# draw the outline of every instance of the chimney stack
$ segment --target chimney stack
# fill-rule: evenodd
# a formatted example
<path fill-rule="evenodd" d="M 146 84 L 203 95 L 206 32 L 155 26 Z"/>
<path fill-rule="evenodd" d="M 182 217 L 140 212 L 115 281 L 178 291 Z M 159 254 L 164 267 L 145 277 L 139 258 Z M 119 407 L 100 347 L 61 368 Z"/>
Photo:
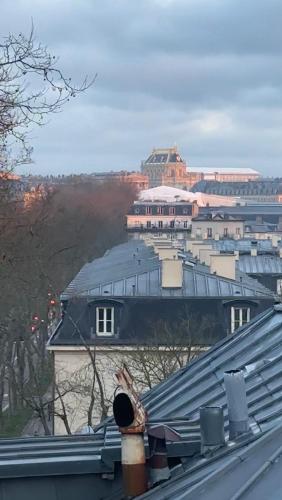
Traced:
<path fill-rule="evenodd" d="M 182 288 L 183 282 L 183 269 L 182 260 L 174 260 L 166 259 L 161 261 L 162 267 L 162 288 Z"/>
<path fill-rule="evenodd" d="M 223 411 L 222 407 L 204 407 L 200 409 L 200 419 L 201 441 L 201 454 L 204 455 L 216 450 L 220 447 L 224 446 L 225 442 L 224 429 L 224 418 Z"/>
<path fill-rule="evenodd" d="M 257 257 L 257 248 L 251 248 L 251 256 L 253 257 Z"/>
<path fill-rule="evenodd" d="M 212 254 L 210 258 L 210 270 L 211 272 L 223 277 L 234 280 L 236 279 L 236 275 L 235 254 Z"/>
<path fill-rule="evenodd" d="M 226 393 L 228 411 L 229 425 L 229 439 L 233 440 L 245 433 L 249 432 L 248 407 L 247 403 L 245 383 L 244 375 L 242 370 L 229 370 L 224 373 L 224 382 Z"/>
<path fill-rule="evenodd" d="M 144 441 L 144 436 L 146 417 L 146 413 L 133 386 L 133 380 L 125 366 L 116 373 L 115 377 L 118 384 L 113 403 L 113 412 L 115 421 L 118 426 L 121 433 L 121 457 L 123 478 L 124 490 L 126 496 L 133 497 L 143 494 L 147 491 L 147 482 L 146 463 Z"/>
<path fill-rule="evenodd" d="M 157 425 L 153 426 L 149 426 L 148 431 L 147 429 L 150 456 L 149 459 L 150 483 L 151 488 L 152 487 L 170 478 L 170 470 L 168 466 L 167 450 L 166 443 L 168 441 L 180 441 L 181 437 L 178 433 L 169 427 L 165 425 Z"/>

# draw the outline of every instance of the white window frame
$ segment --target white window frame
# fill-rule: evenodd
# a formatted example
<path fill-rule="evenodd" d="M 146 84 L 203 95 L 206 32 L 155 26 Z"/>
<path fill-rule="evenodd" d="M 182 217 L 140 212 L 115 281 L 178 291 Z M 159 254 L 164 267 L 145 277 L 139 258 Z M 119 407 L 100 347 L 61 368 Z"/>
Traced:
<path fill-rule="evenodd" d="M 147 215 L 151 215 L 152 213 L 152 207 L 150 206 L 146 206 L 145 210 L 146 214 Z"/>
<path fill-rule="evenodd" d="M 276 283 L 277 285 L 277 293 L 280 297 L 282 294 L 282 279 L 280 278 L 278 278 Z"/>
<path fill-rule="evenodd" d="M 231 309 L 231 333 L 232 333 L 238 328 L 246 324 L 250 321 L 250 307 L 247 306 L 243 307 L 232 306 Z M 239 325 L 236 325 L 236 321 L 237 321 L 235 317 L 236 312 L 234 311 L 239 311 Z M 247 321 L 243 321 L 243 310 L 247 310 Z"/>
<path fill-rule="evenodd" d="M 114 307 L 108 306 L 97 306 L 96 309 L 96 335 L 99 336 L 113 336 L 114 334 Z M 107 310 L 111 310 L 111 331 L 107 333 L 107 320 Z M 103 309 L 103 320 L 99 320 L 99 311 Z M 101 321 L 103 321 L 103 331 L 99 331 Z"/>

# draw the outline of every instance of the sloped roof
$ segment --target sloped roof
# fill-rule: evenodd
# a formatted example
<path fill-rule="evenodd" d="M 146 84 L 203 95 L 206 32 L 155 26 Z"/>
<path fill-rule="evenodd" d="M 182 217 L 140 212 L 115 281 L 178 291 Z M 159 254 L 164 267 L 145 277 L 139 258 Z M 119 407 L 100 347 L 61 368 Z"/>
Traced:
<path fill-rule="evenodd" d="M 161 288 L 161 262 L 151 247 L 147 247 L 142 240 L 132 240 L 108 251 L 104 256 L 85 265 L 66 289 L 61 296 L 62 300 L 77 296 L 92 297 L 102 296 L 115 297 L 196 297 L 238 297 L 242 296 L 247 297 L 261 296 L 271 297 L 273 293 L 254 280 L 250 282 L 248 278 L 235 281 L 216 275 L 211 274 L 207 267 L 192 265 L 187 262 L 183 268 L 183 285 L 181 289 Z"/>
<path fill-rule="evenodd" d="M 269 254 L 265 254 L 261 255 L 259 254 L 255 257 L 244 254 L 246 255 L 241 255 L 237 264 L 240 270 L 248 274 L 282 274 L 282 258 L 278 255 Z"/>
<path fill-rule="evenodd" d="M 172 478 L 138 498 L 160 500 L 193 500 L 197 498 L 204 500 L 255 500 L 264 500 L 270 498 L 274 500 L 280 500 L 282 495 L 282 424 L 261 435 L 253 438 L 249 436 L 244 440 L 236 444 L 234 443 L 218 451 L 213 457 L 200 459 L 194 466 L 189 461 L 189 465 L 185 463 L 175 471 Z"/>
<path fill-rule="evenodd" d="M 218 343 L 208 351 L 144 395 L 143 400 L 149 413 L 152 418 L 188 416 L 192 419 L 198 419 L 199 408 L 204 405 L 222 405 L 226 413 L 226 405 L 223 378 L 224 371 L 232 369 L 243 368 L 248 365 L 245 376 L 250 419 L 253 429 L 265 430 L 278 419 L 282 417 L 282 307 L 279 303 L 272 308 L 255 317 L 252 321 Z"/>
<path fill-rule="evenodd" d="M 238 240 L 225 238 L 220 240 L 211 240 L 207 241 L 207 244 L 212 244 L 215 249 L 226 252 L 232 252 L 236 250 L 242 252 L 249 252 L 255 247 L 258 251 L 267 252 L 272 252 L 274 253 L 278 251 L 273 248 L 272 239 L 258 240 L 254 240 L 250 238 L 243 238 Z M 281 247 L 281 242 L 279 242 L 277 247 Z"/>

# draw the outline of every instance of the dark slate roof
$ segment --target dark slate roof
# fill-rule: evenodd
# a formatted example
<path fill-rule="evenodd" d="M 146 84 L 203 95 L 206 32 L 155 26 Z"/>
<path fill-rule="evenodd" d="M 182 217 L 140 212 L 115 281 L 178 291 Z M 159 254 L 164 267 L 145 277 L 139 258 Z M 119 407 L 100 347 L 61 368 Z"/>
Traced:
<path fill-rule="evenodd" d="M 209 194 L 232 196 L 259 196 L 257 195 L 266 196 L 276 195 L 282 193 L 282 179 L 280 178 L 269 180 L 263 179 L 245 182 L 221 182 L 213 180 L 201 180 L 192 187 L 191 191 L 196 192 L 201 192 Z"/>
<path fill-rule="evenodd" d="M 173 471 L 173 477 L 169 480 L 138 498 L 160 500 L 193 500 L 197 498 L 204 500 L 263 500 L 267 499 L 280 500 L 282 496 L 282 424 L 255 438 L 249 438 L 237 444 L 233 443 L 219 451 L 213 456 L 209 458 L 202 458 L 194 465 L 190 462 Z"/>
<path fill-rule="evenodd" d="M 282 306 L 279 304 L 257 316 L 249 323 L 217 344 L 208 351 L 144 395 L 144 402 L 151 418 L 188 416 L 192 419 L 198 419 L 199 408 L 204 405 L 222 405 L 226 414 L 225 393 L 223 383 L 223 374 L 226 370 L 245 367 L 245 374 L 250 420 L 253 430 L 266 430 L 282 419 Z"/>
<path fill-rule="evenodd" d="M 85 265 L 66 289 L 61 296 L 62 300 L 66 300 L 72 297 L 136 297 L 213 297 L 264 296 L 268 297 L 272 295 L 271 291 L 254 281 L 249 283 L 243 279 L 239 281 L 235 281 L 211 274 L 208 269 L 187 263 L 184 265 L 183 280 L 183 285 L 181 289 L 166 289 L 161 287 L 161 263 L 151 247 L 147 247 L 141 240 L 132 240 L 108 251 L 103 257 Z"/>
<path fill-rule="evenodd" d="M 243 217 L 250 218 L 250 216 L 262 215 L 282 215 L 282 203 L 249 203 L 246 205 L 224 207 L 224 211 L 232 215 L 239 215 Z M 199 214 L 221 211 L 223 210 L 223 206 L 219 207 L 199 207 Z"/>
<path fill-rule="evenodd" d="M 219 222 L 240 221 L 244 221 L 245 219 L 241 217 L 235 216 L 233 216 L 227 213 L 220 211 L 222 212 L 209 213 L 205 214 L 201 214 L 193 218 L 192 217 L 192 221 L 214 221 Z"/>

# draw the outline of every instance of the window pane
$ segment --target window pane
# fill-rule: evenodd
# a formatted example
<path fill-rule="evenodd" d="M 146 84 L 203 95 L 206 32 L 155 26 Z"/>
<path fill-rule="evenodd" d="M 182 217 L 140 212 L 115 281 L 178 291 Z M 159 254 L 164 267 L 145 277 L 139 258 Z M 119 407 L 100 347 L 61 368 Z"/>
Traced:
<path fill-rule="evenodd" d="M 98 311 L 99 320 L 103 320 L 104 316 L 104 310 L 103 308 L 99 308 Z"/>
<path fill-rule="evenodd" d="M 104 322 L 102 321 L 98 321 L 98 331 L 99 333 L 103 333 L 104 331 Z"/>
<path fill-rule="evenodd" d="M 234 321 L 240 323 L 240 309 L 236 308 L 234 310 Z"/>
<path fill-rule="evenodd" d="M 112 322 L 110 321 L 106 321 L 106 331 L 107 333 L 111 333 L 112 331 Z"/>
<path fill-rule="evenodd" d="M 112 310 L 111 308 L 107 308 L 106 311 L 106 319 L 109 321 L 113 320 L 112 319 Z"/>
<path fill-rule="evenodd" d="M 242 323 L 247 323 L 248 321 L 248 308 L 243 308 L 242 311 Z"/>

